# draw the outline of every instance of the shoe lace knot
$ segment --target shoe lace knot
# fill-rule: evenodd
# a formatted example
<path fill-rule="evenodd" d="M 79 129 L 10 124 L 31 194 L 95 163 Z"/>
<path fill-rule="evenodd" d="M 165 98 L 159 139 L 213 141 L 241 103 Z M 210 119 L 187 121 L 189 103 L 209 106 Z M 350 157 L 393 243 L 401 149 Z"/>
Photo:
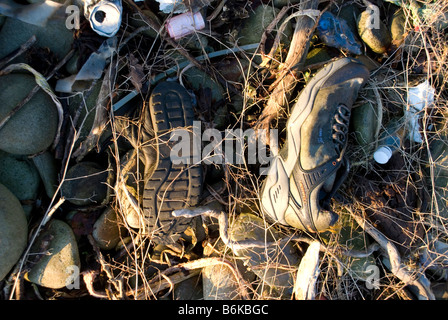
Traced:
<path fill-rule="evenodd" d="M 333 130 L 332 137 L 335 144 L 336 150 L 340 154 L 344 148 L 346 144 L 347 137 L 351 111 L 348 107 L 340 103 L 337 107 L 337 111 L 334 118 L 334 122 L 332 128 Z"/>

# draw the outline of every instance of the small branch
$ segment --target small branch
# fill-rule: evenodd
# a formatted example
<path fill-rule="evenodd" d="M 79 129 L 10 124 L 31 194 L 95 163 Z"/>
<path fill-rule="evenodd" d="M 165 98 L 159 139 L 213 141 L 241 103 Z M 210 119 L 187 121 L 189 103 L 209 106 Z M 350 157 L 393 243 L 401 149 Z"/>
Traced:
<path fill-rule="evenodd" d="M 198 269 L 201 269 L 208 266 L 223 265 L 227 266 L 231 271 L 234 276 L 239 288 L 240 293 L 243 298 L 248 300 L 250 297 L 247 288 L 251 287 L 243 278 L 237 268 L 228 260 L 216 257 L 209 257 L 178 264 L 165 270 L 157 277 L 153 279 L 149 282 L 152 290 L 160 291 L 169 288 L 173 284 L 175 284 L 173 280 L 170 276 L 170 281 L 160 279 L 160 277 L 166 278 L 165 277 L 177 272 L 184 273 L 187 271 L 191 272 Z M 186 279 L 184 278 L 182 281 Z"/>
<path fill-rule="evenodd" d="M 319 273 L 320 273 L 319 266 L 320 260 L 319 255 L 321 248 L 321 244 L 317 241 L 313 241 L 309 246 L 305 254 L 301 260 L 297 273 L 296 279 L 293 290 L 295 299 L 300 300 L 314 300 L 316 295 L 316 285 Z"/>
<path fill-rule="evenodd" d="M 411 271 L 407 266 L 403 264 L 397 248 L 392 242 L 387 239 L 387 237 L 378 230 L 364 218 L 354 213 L 349 208 L 349 210 L 356 221 L 363 229 L 366 232 L 374 238 L 381 247 L 388 255 L 391 265 L 392 273 L 407 285 L 416 287 L 419 292 L 420 296 L 419 298 L 424 298 L 428 300 L 434 300 L 435 298 L 428 281 L 424 274 L 417 274 Z"/>
<path fill-rule="evenodd" d="M 33 35 L 23 44 L 17 49 L 13 52 L 9 54 L 5 57 L 0 60 L 0 70 L 4 67 L 10 62 L 16 58 L 21 55 L 32 47 L 36 41 L 37 40 L 35 35 Z"/>
<path fill-rule="evenodd" d="M 115 288 L 119 293 L 118 299 L 122 299 L 124 296 L 122 291 L 122 287 L 119 282 L 119 281 L 116 280 L 111 269 L 109 265 L 105 260 L 93 237 L 90 233 L 87 237 L 88 237 L 89 242 L 92 246 L 96 254 L 98 262 L 100 263 L 103 270 L 106 274 L 109 279 L 109 281 L 113 284 Z"/>
<path fill-rule="evenodd" d="M 281 72 L 278 74 L 277 79 L 271 87 L 273 90 L 259 118 L 254 127 L 257 132 L 261 129 L 268 130 L 270 126 L 271 121 L 279 116 L 281 112 L 288 103 L 297 81 L 296 76 L 302 68 L 309 49 L 309 41 L 317 24 L 312 14 L 304 14 L 301 12 L 313 12 L 317 9 L 319 0 L 311 0 L 301 4 L 299 9 L 301 14 L 297 17 L 297 21 L 288 53 L 285 62 L 281 67 Z M 268 145 L 270 141 L 261 141 Z M 265 140 L 262 134 L 259 138 Z"/>
<path fill-rule="evenodd" d="M 94 289 L 93 285 L 97 272 L 93 270 L 89 270 L 89 271 L 82 272 L 83 280 L 90 295 L 96 298 L 103 299 L 107 299 L 109 298 L 106 292 L 99 292 Z"/>

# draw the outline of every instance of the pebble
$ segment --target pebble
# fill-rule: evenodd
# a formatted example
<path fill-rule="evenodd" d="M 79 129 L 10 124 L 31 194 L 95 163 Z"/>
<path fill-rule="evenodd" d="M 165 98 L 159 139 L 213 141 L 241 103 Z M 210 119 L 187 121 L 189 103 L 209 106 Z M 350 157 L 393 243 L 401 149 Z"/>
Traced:
<path fill-rule="evenodd" d="M 0 150 L 0 182 L 5 186 L 17 197 L 19 201 L 33 201 L 37 199 L 41 180 L 38 172 L 32 161 L 25 156 L 13 155 Z M 26 215 L 29 216 L 33 206 L 32 204 L 22 204 Z"/>
<path fill-rule="evenodd" d="M 241 299 L 241 297 L 238 292 L 239 292 L 237 281 L 234 275 L 229 267 L 225 265 L 214 265 L 212 266 L 207 266 L 202 269 L 202 274 L 203 290 L 204 300 L 230 300 Z"/>
<path fill-rule="evenodd" d="M 338 223 L 341 227 L 339 234 L 338 243 L 345 247 L 363 252 L 365 252 L 371 243 L 369 239 L 365 237 L 363 230 L 356 222 L 347 215 L 341 215 Z M 368 281 L 373 280 L 372 276 L 376 269 L 376 263 L 374 255 L 370 255 L 365 257 L 343 257 L 343 263 L 349 267 L 351 276 L 355 279 L 363 281 Z"/>
<path fill-rule="evenodd" d="M 203 292 L 201 280 L 200 276 L 194 276 L 179 283 L 175 286 L 174 290 L 174 294 L 175 300 L 203 300 Z"/>
<path fill-rule="evenodd" d="M 361 38 L 368 47 L 374 52 L 380 54 L 386 53 L 391 44 L 391 35 L 389 30 L 385 24 L 381 21 L 375 21 L 378 25 L 379 28 L 372 27 L 372 21 L 379 18 L 372 14 L 372 10 L 367 9 L 367 10 L 362 12 L 358 18 L 358 32 Z"/>
<path fill-rule="evenodd" d="M 108 207 L 101 215 L 97 220 L 94 225 L 92 235 L 100 249 L 109 250 L 115 248 L 120 241 L 124 230 L 120 225 L 121 224 L 121 220 L 116 211 L 112 208 Z"/>
<path fill-rule="evenodd" d="M 36 35 L 36 40 L 35 47 L 48 48 L 55 55 L 58 60 L 62 60 L 68 53 L 71 49 L 73 41 L 73 31 L 68 29 L 65 25 L 65 19 L 50 19 L 44 27 L 37 26 L 23 22 L 17 19 L 7 17 L 0 31 L 0 58 L 2 58 L 13 51 L 17 49 L 33 35 Z M 14 64 L 19 61 L 23 63 L 23 58 L 13 60 Z"/>
<path fill-rule="evenodd" d="M 48 253 L 39 257 L 37 262 L 25 276 L 25 279 L 38 285 L 49 288 L 57 289 L 71 285 L 74 280 L 76 275 L 80 270 L 80 258 L 77 244 L 74 233 L 68 224 L 60 220 L 54 219 L 41 232 L 30 251 L 35 257 L 39 253 L 45 252 Z"/>
<path fill-rule="evenodd" d="M 434 213 L 442 219 L 448 219 L 448 192 L 446 187 L 448 184 L 448 173 L 447 169 L 448 161 L 448 149 L 446 142 L 448 138 L 446 134 L 443 134 L 440 139 L 435 139 L 430 142 L 430 152 L 432 159 L 435 159 L 433 168 L 429 165 L 424 166 L 425 177 L 427 184 L 434 187 L 436 196 L 434 206 L 437 210 Z"/>
<path fill-rule="evenodd" d="M 0 281 L 4 279 L 18 261 L 27 244 L 28 230 L 27 221 L 24 210 L 16 196 L 7 188 L 2 184 L 0 184 L 0 265 Z"/>
<path fill-rule="evenodd" d="M 27 103 L 8 120 L 0 132 L 0 149 L 13 154 L 25 155 L 36 154 L 48 148 L 53 142 L 57 131 L 58 123 L 58 113 L 55 104 L 49 96 L 40 89 L 28 103 Z M 17 104 L 21 102 L 36 85 L 36 83 L 33 76 L 26 74 L 8 74 L 0 77 L 0 110 L 0 121 L 4 119 L 7 115 Z"/>
<path fill-rule="evenodd" d="M 269 6 L 263 5 L 259 5 L 255 10 L 251 12 L 249 18 L 245 22 L 244 26 L 239 32 L 239 45 L 245 45 L 250 44 L 259 43 L 266 29 L 280 11 L 280 9 Z M 281 43 L 285 43 L 291 37 L 293 32 L 290 22 L 286 27 L 284 31 L 284 35 L 281 39 Z M 278 23 L 279 28 L 283 20 Z M 271 35 L 275 35 L 274 31 Z"/>
<path fill-rule="evenodd" d="M 54 156 L 48 151 L 31 158 L 39 174 L 44 186 L 47 196 L 51 199 L 54 195 L 56 191 L 58 183 L 58 174 L 56 162 Z"/>
<path fill-rule="evenodd" d="M 370 101 L 367 101 L 361 105 L 353 108 L 351 116 L 352 131 L 354 132 L 355 138 L 359 145 L 365 147 L 374 146 L 375 141 L 377 141 L 379 131 L 381 126 L 382 112 L 381 108 L 379 108 L 377 104 Z"/>
<path fill-rule="evenodd" d="M 109 174 L 108 170 L 103 168 L 98 164 L 94 162 L 89 162 L 87 161 L 78 163 L 71 167 L 68 171 L 64 182 L 61 188 L 62 196 L 66 198 L 66 200 L 73 204 L 80 206 L 96 204 L 100 205 L 107 199 L 108 195 L 108 185 L 107 185 Z"/>

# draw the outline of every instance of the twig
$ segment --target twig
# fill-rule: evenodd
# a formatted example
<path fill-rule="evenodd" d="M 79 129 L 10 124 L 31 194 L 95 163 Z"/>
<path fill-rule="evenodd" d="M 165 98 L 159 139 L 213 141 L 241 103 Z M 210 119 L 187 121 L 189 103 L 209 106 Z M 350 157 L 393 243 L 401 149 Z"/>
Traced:
<path fill-rule="evenodd" d="M 89 242 L 92 246 L 96 254 L 98 262 L 100 263 L 102 268 L 108 277 L 109 279 L 115 287 L 115 288 L 119 293 L 118 299 L 122 299 L 124 296 L 122 291 L 122 287 L 119 282 L 119 281 L 116 280 L 109 266 L 105 260 L 94 239 L 92 235 L 87 235 Z"/>
<path fill-rule="evenodd" d="M 227 0 L 221 0 L 217 7 L 214 10 L 210 15 L 206 17 L 206 19 L 209 23 L 210 22 L 217 17 L 220 12 L 223 8 Z"/>
<path fill-rule="evenodd" d="M 242 277 L 240 273 L 236 267 L 232 263 L 225 259 L 216 257 L 210 257 L 191 261 L 190 262 L 182 263 L 164 270 L 160 275 L 153 279 L 149 283 L 152 290 L 160 291 L 168 288 L 171 284 L 166 280 L 164 281 L 159 278 L 163 275 L 167 276 L 177 272 L 185 273 L 185 271 L 191 272 L 197 269 L 201 269 L 208 266 L 223 265 L 228 266 L 234 276 L 240 290 L 241 296 L 245 299 L 249 299 L 249 294 L 247 288 L 250 287 Z M 170 276 L 170 282 L 173 282 L 172 276 Z M 186 279 L 185 276 L 182 281 Z"/>
<path fill-rule="evenodd" d="M 293 290 L 295 299 L 300 300 L 314 300 L 316 295 L 316 285 L 319 273 L 319 261 L 320 263 L 319 255 L 321 244 L 317 241 L 313 241 L 308 248 L 300 263 L 297 273 L 296 279 Z"/>
<path fill-rule="evenodd" d="M 349 211 L 358 224 L 362 227 L 364 231 L 374 238 L 381 247 L 388 255 L 391 265 L 392 273 L 407 285 L 414 286 L 416 287 L 420 294 L 419 298 L 423 298 L 429 300 L 434 300 L 435 298 L 433 293 L 429 285 L 429 281 L 424 274 L 419 274 L 417 275 L 410 270 L 407 266 L 402 263 L 398 250 L 394 244 L 383 234 L 365 219 L 359 215 L 354 213 L 349 207 Z"/>
<path fill-rule="evenodd" d="M 99 292 L 94 289 L 93 285 L 97 272 L 93 270 L 87 270 L 89 271 L 82 272 L 83 279 L 86 285 L 86 287 L 90 295 L 96 298 L 103 299 L 107 299 L 109 298 L 106 292 Z"/>
<path fill-rule="evenodd" d="M 35 35 L 33 35 L 23 44 L 17 49 L 13 52 L 9 54 L 5 57 L 0 60 L 0 69 L 1 69 L 17 57 L 21 55 L 32 47 L 36 41 L 37 40 Z"/>
<path fill-rule="evenodd" d="M 269 129 L 270 123 L 274 118 L 278 117 L 279 113 L 288 102 L 295 86 L 297 73 L 302 69 L 309 47 L 309 40 L 317 24 L 315 20 L 307 15 L 299 15 L 295 28 L 294 33 L 285 63 L 281 66 L 282 69 L 273 85 L 271 87 L 273 90 L 257 122 L 254 127 L 257 132 L 261 129 Z M 313 10 L 317 9 L 319 0 L 306 1 L 300 5 L 300 10 L 312 9 Z M 265 140 L 265 137 L 261 136 L 257 138 Z M 266 144 L 269 144 L 269 141 L 262 141 Z"/>
<path fill-rule="evenodd" d="M 248 240 L 234 241 L 230 239 L 228 229 L 228 219 L 227 214 L 223 211 L 219 212 L 215 210 L 209 208 L 205 206 L 192 209 L 181 209 L 173 211 L 172 215 L 176 217 L 184 217 L 191 218 L 196 216 L 201 215 L 218 219 L 219 225 L 220 236 L 225 245 L 232 249 L 233 251 L 242 250 L 250 248 L 265 248 L 271 244 L 264 241 L 254 240 Z"/>
<path fill-rule="evenodd" d="M 95 115 L 94 122 L 88 136 L 86 138 L 81 144 L 77 150 L 72 154 L 79 161 L 90 151 L 92 150 L 97 143 L 99 138 L 106 127 L 109 117 L 108 118 L 110 108 L 110 104 L 112 100 L 112 91 L 114 80 L 116 72 L 116 66 L 111 62 L 103 80 L 99 94 L 96 101 L 96 111 Z"/>

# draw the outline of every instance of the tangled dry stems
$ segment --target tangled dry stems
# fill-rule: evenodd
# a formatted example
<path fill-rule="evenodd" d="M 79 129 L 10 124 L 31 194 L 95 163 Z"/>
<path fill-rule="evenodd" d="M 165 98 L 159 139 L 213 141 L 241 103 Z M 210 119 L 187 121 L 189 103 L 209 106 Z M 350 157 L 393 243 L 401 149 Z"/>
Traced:
<path fill-rule="evenodd" d="M 408 234 L 412 241 L 420 244 L 402 259 L 410 269 L 421 249 L 433 250 L 430 241 L 438 240 L 446 242 L 448 238 L 446 217 L 441 215 L 437 203 L 438 192 L 434 185 L 434 176 L 430 177 L 430 184 L 422 184 L 426 168 L 432 169 L 439 159 L 432 158 L 428 144 L 433 139 L 443 139 L 448 129 L 446 83 L 448 72 L 448 53 L 446 34 L 435 31 L 434 24 L 438 21 L 429 21 L 429 25 L 421 25 L 419 31 L 412 31 L 407 46 L 416 46 L 416 51 L 401 48 L 376 70 L 368 84 L 360 93 L 360 100 L 383 104 L 387 103 L 397 106 L 406 104 L 405 90 L 427 78 L 436 89 L 435 106 L 422 111 L 424 144 L 400 151 L 404 162 L 402 175 L 409 177 L 404 184 L 422 192 L 429 199 L 426 208 L 408 207 L 415 222 L 425 225 L 426 235 L 431 234 L 432 240 L 417 234 Z M 264 289 L 266 283 L 259 278 L 248 283 L 241 274 L 241 261 L 227 249 L 218 247 L 218 242 L 208 242 L 204 245 L 214 252 L 212 257 L 200 257 L 181 248 L 168 248 L 156 254 L 150 236 L 128 226 L 120 202 L 115 205 L 127 234 L 122 240 L 122 248 L 114 255 L 105 255 L 91 242 L 101 267 L 101 274 L 91 270 L 84 272 L 83 277 L 90 295 L 104 299 L 157 299 L 164 295 L 171 295 L 176 284 L 200 274 L 203 267 L 212 266 L 230 270 L 238 284 L 235 295 L 242 298 L 255 299 L 279 299 Z M 325 235 L 303 234 L 284 226 L 272 225 L 265 219 L 266 233 L 274 229 L 287 239 L 300 236 L 318 240 L 324 245 L 319 266 L 320 271 L 317 284 L 318 295 L 331 299 L 349 300 L 358 299 L 411 299 L 406 289 L 406 284 L 384 265 L 384 253 L 375 252 L 371 254 L 380 270 L 379 287 L 373 290 L 366 288 L 366 283 L 357 279 L 352 272 L 352 265 L 355 260 L 343 255 L 352 249 L 340 242 L 340 235 L 337 229 Z M 207 185 L 208 197 L 203 204 L 216 201 L 223 205 L 229 221 L 234 221 L 240 212 L 249 212 L 262 216 L 258 201 L 260 188 L 263 178 L 254 173 L 254 169 L 246 165 L 223 164 L 224 176 L 221 190 L 215 190 L 216 186 Z M 349 224 L 357 225 L 355 221 L 361 222 L 360 217 L 365 217 L 365 210 L 378 210 L 368 203 L 363 203 L 350 183 L 355 175 L 383 177 L 385 173 L 372 162 L 371 154 L 362 148 L 352 147 L 348 151 L 352 165 L 351 175 L 340 191 L 344 198 L 350 199 L 350 204 L 335 203 L 332 208 L 342 217 L 346 217 Z M 266 89 L 262 84 L 268 75 L 256 71 L 258 66 L 245 54 L 233 54 L 238 61 L 246 59 L 252 67 L 245 71 L 239 61 L 244 80 L 239 85 L 243 94 L 243 110 L 235 120 L 235 125 L 244 128 L 252 124 L 244 117 L 267 102 Z M 153 45 L 145 56 L 137 49 L 132 52 L 141 62 L 150 75 L 162 73 L 179 63 L 178 44 L 173 48 Z M 112 127 L 114 145 L 111 149 L 117 177 L 121 177 L 122 165 L 117 143 L 119 135 Z M 115 84 L 114 95 L 133 90 L 131 78 L 116 77 L 111 81 Z M 209 239 L 214 241 L 211 230 L 218 227 L 217 222 L 203 217 L 202 222 L 206 227 Z M 125 68 L 128 61 L 127 56 L 119 55 L 115 62 L 118 73 Z M 307 248 L 308 243 L 291 240 L 298 251 L 303 255 Z M 281 257 L 269 257 L 268 264 L 257 267 L 267 269 L 276 265 Z M 143 29 L 135 32 L 123 42 L 143 41 L 139 34 Z M 201 32 L 198 37 L 207 37 L 214 41 L 224 42 L 206 32 Z M 281 266 L 282 271 L 295 273 L 298 266 Z M 426 67 L 425 72 L 416 77 L 412 70 L 421 66 Z M 446 280 L 445 265 L 441 265 L 438 276 Z M 94 289 L 93 283 L 102 283 L 104 289 L 99 292 Z M 149 266 L 161 269 L 148 275 Z M 284 118 L 271 124 L 280 128 Z M 363 237 L 371 240 L 371 236 L 361 229 Z M 407 19 L 411 19 L 412 12 L 405 10 Z M 446 5 L 440 7 L 441 12 L 447 12 Z M 428 125 L 438 121 L 436 129 Z M 429 152 L 428 161 L 421 155 Z M 401 64 L 401 71 L 397 71 L 396 64 Z M 175 75 L 182 79 L 182 70 Z M 406 194 L 407 188 L 398 191 Z M 141 96 L 144 102 L 149 97 Z M 115 125 L 112 117 L 109 124 Z M 369 91 L 374 91 L 373 99 Z M 114 185 L 116 195 L 118 185 Z M 210 67 L 214 62 L 207 61 Z M 386 207 L 392 211 L 396 208 Z"/>
<path fill-rule="evenodd" d="M 430 124 L 426 120 L 435 119 L 443 124 L 436 132 L 432 132 L 424 124 L 423 135 L 427 144 L 430 139 L 441 137 L 446 130 L 445 110 L 447 99 L 445 93 L 445 78 L 448 73 L 446 35 L 435 31 L 431 24 L 410 35 L 410 47 L 414 42 L 419 44 L 418 51 L 402 50 L 394 56 L 387 60 L 377 69 L 369 83 L 360 93 L 360 97 L 365 101 L 373 96 L 366 94 L 369 89 L 374 91 L 373 103 L 382 103 L 386 101 L 398 106 L 406 103 L 405 90 L 423 79 L 430 79 L 436 88 L 435 107 L 422 111 L 423 123 Z M 338 253 L 350 250 L 344 244 L 339 242 L 339 234 L 334 232 L 324 239 L 319 235 L 306 235 L 324 242 L 325 248 L 321 258 L 318 285 L 318 293 L 330 299 L 410 299 L 409 293 L 405 290 L 406 284 L 398 279 L 396 275 L 384 266 L 381 253 L 375 256 L 376 265 L 381 267 L 378 289 L 372 290 L 367 289 L 365 283 L 357 279 L 351 272 L 352 259 L 343 259 Z M 129 256 L 125 263 L 116 262 L 110 266 L 115 272 L 110 280 L 129 279 L 138 275 L 142 282 L 134 287 L 127 285 L 124 290 L 129 298 L 158 298 L 159 291 L 174 287 L 175 282 L 185 280 L 179 273 L 169 274 L 165 270 L 148 279 L 144 271 L 152 260 L 150 254 L 150 237 L 143 236 L 134 230 L 128 229 L 132 239 L 129 243 L 125 252 Z M 224 183 L 222 187 L 227 193 L 213 191 L 212 186 L 207 186 L 210 196 L 204 203 L 216 200 L 224 206 L 231 221 L 241 212 L 249 210 L 259 216 L 258 193 L 263 177 L 258 177 L 249 166 L 239 166 L 223 164 Z M 408 208 L 413 214 L 413 218 L 418 223 L 422 223 L 435 238 L 445 242 L 447 238 L 446 219 L 438 214 L 434 196 L 430 196 L 429 211 L 420 211 L 412 206 Z M 250 93 L 259 90 L 264 79 L 255 72 L 246 74 L 242 84 L 244 96 L 244 107 L 240 117 L 235 122 L 242 127 L 245 123 L 244 116 L 255 106 L 263 105 L 267 99 L 263 97 L 257 97 Z M 409 177 L 416 175 L 422 180 L 424 169 L 428 164 L 422 157 L 422 153 L 429 150 L 426 144 L 401 151 L 404 161 L 403 173 Z M 215 250 L 216 258 L 189 257 L 193 260 L 186 262 L 200 269 L 217 263 L 222 268 L 230 268 L 237 279 L 238 277 L 237 259 L 229 251 Z M 353 172 L 366 174 L 373 173 L 380 178 L 384 173 L 373 164 L 371 157 L 365 150 L 353 148 L 350 152 L 350 157 L 353 163 Z M 240 297 L 242 292 L 250 290 L 242 295 L 254 299 L 277 299 L 259 288 L 266 284 L 259 279 L 237 290 Z M 176 49 L 171 49 L 161 56 L 165 65 L 160 64 L 161 60 L 144 61 L 151 71 L 156 73 L 172 66 L 169 58 L 176 53 Z M 352 199 L 351 208 L 359 212 L 369 209 L 369 205 L 361 202 L 349 186 L 350 178 L 340 192 L 348 199 Z M 429 247 L 428 238 L 414 239 L 421 244 L 404 260 L 411 266 L 421 247 Z M 297 236 L 297 232 L 288 228 L 267 223 L 265 228 L 279 230 L 284 237 Z M 423 55 L 427 73 L 417 77 L 409 71 L 423 63 L 416 58 Z M 342 216 L 348 215 L 350 221 L 355 219 L 343 206 L 336 204 L 334 210 Z M 432 185 L 426 186 L 416 185 L 415 188 L 422 189 L 429 195 L 434 194 L 435 190 Z M 304 253 L 308 245 L 296 242 L 298 250 Z M 396 57 L 402 65 L 402 72 L 396 69 Z M 410 178 L 406 181 L 407 185 L 421 182 Z M 430 167 L 437 160 L 429 157 Z M 288 272 L 296 272 L 295 266 L 291 266 Z M 427 29 L 432 30 L 432 38 L 428 37 Z M 184 268 L 183 263 L 170 268 Z M 160 287 L 156 289 L 152 284 L 156 281 Z M 397 101 L 390 101 L 391 93 Z M 270 261 L 270 267 L 275 266 L 275 261 Z M 420 237 L 420 235 L 407 234 L 411 237 Z M 363 231 L 365 239 L 371 237 Z M 170 253 L 180 256 L 179 251 Z M 238 59 L 248 58 L 240 55 Z M 268 268 L 262 265 L 258 268 Z M 407 15 L 412 14 L 405 10 Z"/>

